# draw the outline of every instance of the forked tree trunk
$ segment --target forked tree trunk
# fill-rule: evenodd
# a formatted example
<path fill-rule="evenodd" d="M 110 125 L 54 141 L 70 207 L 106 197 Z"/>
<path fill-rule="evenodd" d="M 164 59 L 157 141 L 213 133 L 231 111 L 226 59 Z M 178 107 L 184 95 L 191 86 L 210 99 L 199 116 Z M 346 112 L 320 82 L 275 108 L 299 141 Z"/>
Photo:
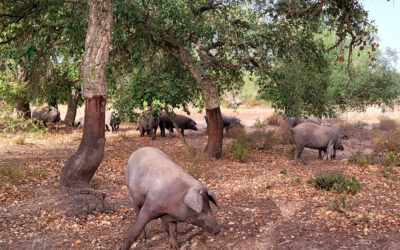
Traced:
<path fill-rule="evenodd" d="M 15 97 L 16 104 L 16 108 L 18 112 L 22 113 L 22 117 L 25 119 L 27 119 L 31 117 L 30 105 L 29 102 L 22 97 L 18 96 Z"/>
<path fill-rule="evenodd" d="M 64 121 L 64 123 L 68 126 L 72 127 L 75 121 L 80 95 L 76 93 L 75 94 L 71 93 L 68 104 L 68 106 L 66 114 Z"/>
<path fill-rule="evenodd" d="M 207 129 L 208 135 L 208 140 L 206 150 L 211 157 L 216 158 L 220 158 L 222 154 L 223 134 L 223 128 L 222 117 L 220 109 L 219 93 L 217 84 L 212 77 L 197 59 L 193 57 L 191 53 L 169 37 L 167 43 L 158 44 L 167 52 L 178 59 L 189 71 L 197 83 L 201 90 L 203 102 L 206 109 L 206 114 L 208 117 L 209 124 Z"/>
<path fill-rule="evenodd" d="M 105 120 L 106 98 L 106 66 L 108 61 L 111 37 L 112 13 L 112 7 L 111 0 L 92 0 L 90 3 L 89 22 L 85 44 L 85 51 L 80 70 L 80 75 L 83 81 L 82 86 L 82 95 L 85 101 L 85 116 L 82 140 L 77 152 L 66 162 L 61 172 L 60 185 L 70 187 L 74 187 L 87 186 L 94 175 L 100 164 L 104 155 L 105 137 Z"/>

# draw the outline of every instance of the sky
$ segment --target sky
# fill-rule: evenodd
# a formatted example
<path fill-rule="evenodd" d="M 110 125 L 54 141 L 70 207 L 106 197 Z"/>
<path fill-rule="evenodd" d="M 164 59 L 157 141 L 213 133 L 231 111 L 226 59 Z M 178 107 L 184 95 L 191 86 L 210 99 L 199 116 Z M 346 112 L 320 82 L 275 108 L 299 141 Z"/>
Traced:
<path fill-rule="evenodd" d="M 378 29 L 378 36 L 380 39 L 380 48 L 384 51 L 386 47 L 389 47 L 397 50 L 399 57 L 400 55 L 400 0 L 361 0 L 360 2 L 364 4 L 365 8 L 369 13 L 369 20 L 375 20 L 375 23 Z M 398 61 L 396 67 L 399 72 L 400 70 L 400 61 Z"/>

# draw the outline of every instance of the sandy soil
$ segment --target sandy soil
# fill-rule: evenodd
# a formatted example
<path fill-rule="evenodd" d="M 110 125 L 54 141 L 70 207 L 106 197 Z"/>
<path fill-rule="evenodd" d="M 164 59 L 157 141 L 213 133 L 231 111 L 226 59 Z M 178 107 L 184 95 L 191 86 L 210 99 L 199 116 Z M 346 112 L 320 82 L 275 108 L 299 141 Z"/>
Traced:
<path fill-rule="evenodd" d="M 400 169 L 396 166 L 391 174 L 383 173 L 384 166 L 370 165 L 365 168 L 349 163 L 347 159 L 353 152 L 362 151 L 371 147 L 371 141 L 362 137 L 354 137 L 344 143 L 345 151 L 339 151 L 337 158 L 331 162 L 317 160 L 317 150 L 305 149 L 304 156 L 308 163 L 296 166 L 287 155 L 290 145 L 276 145 L 272 150 L 256 150 L 252 152 L 249 160 L 244 163 L 232 161 L 226 146 L 232 139 L 224 138 L 224 154 L 221 160 L 211 160 L 200 158 L 195 160 L 187 158 L 183 152 L 182 144 L 176 136 L 158 137 L 154 141 L 147 137 L 140 138 L 133 124 L 123 124 L 119 132 L 106 135 L 106 150 L 104 159 L 91 183 L 91 187 L 106 194 L 107 209 L 99 209 L 72 199 L 71 195 L 64 189 L 58 186 L 59 173 L 69 156 L 75 152 L 80 141 L 81 131 L 61 128 L 41 136 L 27 136 L 24 145 L 15 145 L 11 137 L 0 136 L 0 226 L 0 249 L 116 249 L 134 222 L 135 218 L 124 183 L 125 166 L 130 154 L 139 147 L 154 146 L 164 151 L 176 162 L 207 185 L 216 193 L 221 209 L 212 208 L 223 231 L 218 236 L 211 235 L 193 225 L 181 223 L 178 228 L 178 239 L 181 249 L 354 249 L 400 249 Z M 333 171 L 356 177 L 363 189 L 355 195 L 345 195 L 319 190 L 306 182 L 311 176 Z M 169 248 L 168 238 L 156 220 L 145 227 L 149 236 L 146 242 L 134 242 L 135 249 L 162 249 Z M 238 116 L 247 125 L 254 123 L 256 118 L 264 119 L 269 115 L 268 108 L 240 109 L 235 113 L 224 109 L 223 114 Z M 203 127 L 198 131 L 188 131 L 186 138 L 188 144 L 200 150 L 206 146 L 207 138 Z M 7 178 L 4 169 L 17 169 L 13 178 Z M 192 117 L 201 125 L 203 114 L 191 113 Z M 76 202 L 81 206 L 71 213 L 70 202 Z M 345 206 L 335 206 L 344 199 Z"/>

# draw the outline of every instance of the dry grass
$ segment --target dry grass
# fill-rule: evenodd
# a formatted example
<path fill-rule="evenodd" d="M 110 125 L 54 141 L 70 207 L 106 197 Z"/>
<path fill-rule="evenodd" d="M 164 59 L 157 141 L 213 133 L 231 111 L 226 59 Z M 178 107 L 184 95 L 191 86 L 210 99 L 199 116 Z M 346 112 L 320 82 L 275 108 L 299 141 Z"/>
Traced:
<path fill-rule="evenodd" d="M 379 121 L 379 123 L 378 127 L 380 130 L 387 131 L 395 130 L 399 125 L 397 121 L 394 120 L 389 118 L 389 117 L 382 115 L 378 117 Z"/>

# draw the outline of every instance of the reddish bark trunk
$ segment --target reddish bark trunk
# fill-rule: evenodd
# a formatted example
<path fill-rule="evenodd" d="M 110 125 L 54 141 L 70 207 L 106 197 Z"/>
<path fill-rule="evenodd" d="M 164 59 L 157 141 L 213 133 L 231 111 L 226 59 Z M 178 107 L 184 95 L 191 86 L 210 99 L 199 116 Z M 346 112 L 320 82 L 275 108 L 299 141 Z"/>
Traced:
<path fill-rule="evenodd" d="M 69 187 L 83 185 L 88 185 L 101 162 L 104 155 L 105 137 L 105 116 L 106 98 L 102 96 L 98 97 L 86 98 L 85 101 L 85 112 L 83 134 L 80 146 L 75 154 L 71 156 L 61 171 L 60 185 Z"/>
<path fill-rule="evenodd" d="M 222 153 L 223 135 L 223 125 L 221 112 L 219 107 L 212 109 L 206 109 L 206 113 L 208 121 L 207 128 L 208 136 L 208 140 L 207 144 L 206 149 L 209 155 L 215 158 L 220 158 Z"/>
<path fill-rule="evenodd" d="M 71 187 L 87 186 L 100 164 L 104 155 L 105 137 L 105 116 L 106 94 L 106 68 L 109 55 L 112 26 L 112 1 L 108 0 L 90 0 L 89 22 L 86 36 L 85 47 L 85 51 L 80 69 L 80 75 L 82 78 L 82 95 L 85 101 L 85 111 L 83 135 L 78 151 L 68 160 L 62 170 L 60 180 L 60 185 Z"/>
<path fill-rule="evenodd" d="M 71 94 L 70 98 L 69 99 L 67 111 L 64 121 L 65 124 L 72 127 L 74 123 L 76 116 L 77 111 L 78 103 L 80 97 L 79 94 Z"/>

